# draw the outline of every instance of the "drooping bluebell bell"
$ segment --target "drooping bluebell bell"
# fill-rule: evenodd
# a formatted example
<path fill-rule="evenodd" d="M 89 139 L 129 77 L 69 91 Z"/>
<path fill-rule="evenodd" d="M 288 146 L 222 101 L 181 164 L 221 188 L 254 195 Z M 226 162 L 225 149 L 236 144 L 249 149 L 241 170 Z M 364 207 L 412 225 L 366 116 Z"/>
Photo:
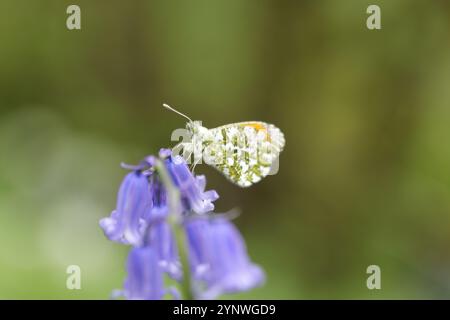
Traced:
<path fill-rule="evenodd" d="M 126 175 L 120 187 L 117 198 L 117 204 L 116 208 L 109 217 L 104 218 L 100 220 L 100 224 L 106 236 L 112 241 L 128 244 L 137 245 L 141 244 L 142 238 L 146 225 L 145 217 L 148 216 L 151 206 L 151 192 L 148 177 L 138 171 L 132 171 Z"/>
<path fill-rule="evenodd" d="M 123 296 L 128 299 L 161 299 L 168 290 L 164 288 L 162 280 L 164 272 L 177 281 L 181 281 L 183 277 L 182 268 L 174 235 L 174 228 L 186 231 L 188 242 L 189 263 L 191 268 L 192 288 L 196 297 L 203 299 L 212 299 L 223 293 L 230 293 L 244 291 L 259 285 L 264 281 L 264 274 L 261 268 L 251 263 L 248 257 L 243 239 L 234 225 L 225 218 L 213 215 L 214 201 L 220 196 L 213 190 L 205 191 L 206 181 L 205 176 L 194 176 L 181 156 L 170 156 L 170 149 L 161 149 L 158 159 L 153 156 L 146 157 L 138 166 L 126 166 L 133 171 L 126 175 L 119 190 L 116 210 L 113 211 L 110 217 L 104 218 L 99 222 L 109 240 L 134 246 L 129 255 L 127 266 L 128 275 L 124 285 Z M 176 213 L 170 212 L 168 200 L 169 186 L 163 183 L 163 178 L 155 165 L 162 162 L 173 187 L 178 189 L 181 212 Z M 172 214 L 182 214 L 175 220 L 170 218 Z M 174 225 L 174 221 L 181 222 L 184 227 Z M 176 292 L 169 289 L 173 296 L 177 296 Z"/>
<path fill-rule="evenodd" d="M 154 248 L 158 256 L 160 267 L 172 278 L 179 281 L 182 281 L 182 267 L 179 258 L 178 250 L 172 229 L 167 221 L 161 220 L 163 221 L 155 221 L 149 228 L 145 245 Z"/>
<path fill-rule="evenodd" d="M 191 211 L 198 214 L 202 214 L 210 212 L 214 210 L 214 206 L 212 202 L 218 199 L 219 196 L 215 190 L 205 191 L 206 183 L 206 178 L 202 175 L 195 177 L 189 169 L 184 159 L 180 156 L 166 158 L 165 164 L 171 176 L 174 183 L 180 192 L 184 212 Z"/>
<path fill-rule="evenodd" d="M 185 228 L 187 233 L 190 267 L 192 275 L 194 293 L 197 298 L 204 299 L 213 299 L 222 294 L 229 293 L 234 293 L 248 290 L 261 285 L 265 280 L 265 275 L 261 268 L 251 262 L 247 254 L 246 246 L 242 237 L 236 227 L 225 217 L 210 217 L 206 218 L 196 218 L 190 219 L 185 222 Z"/>
<path fill-rule="evenodd" d="M 179 295 L 174 288 L 165 289 L 163 282 L 163 273 L 158 261 L 158 255 L 154 248 L 148 246 L 135 248 L 130 251 L 127 262 L 127 277 L 124 283 L 124 288 L 122 293 L 125 298 L 131 300 L 161 300 L 166 293 L 170 293 L 176 297 Z"/>

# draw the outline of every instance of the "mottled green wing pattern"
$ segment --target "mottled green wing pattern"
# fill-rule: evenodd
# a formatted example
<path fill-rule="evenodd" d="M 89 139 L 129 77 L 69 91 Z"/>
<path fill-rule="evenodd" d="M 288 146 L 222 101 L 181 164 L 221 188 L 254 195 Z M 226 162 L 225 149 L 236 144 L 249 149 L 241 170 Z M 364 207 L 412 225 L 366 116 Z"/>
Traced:
<path fill-rule="evenodd" d="M 214 167 L 225 175 L 232 182 L 242 187 L 248 187 L 259 181 L 269 173 L 272 165 L 277 159 L 285 144 L 284 136 L 280 129 L 273 125 L 262 122 L 253 121 L 230 124 L 209 130 L 209 139 L 203 141 L 203 146 L 207 156 L 206 162 Z"/>

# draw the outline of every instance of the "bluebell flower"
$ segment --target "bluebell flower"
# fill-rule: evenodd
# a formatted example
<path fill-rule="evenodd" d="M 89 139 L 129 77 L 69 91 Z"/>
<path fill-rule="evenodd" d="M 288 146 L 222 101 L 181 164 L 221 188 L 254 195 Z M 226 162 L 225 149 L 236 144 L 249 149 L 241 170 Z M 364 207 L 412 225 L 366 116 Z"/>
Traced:
<path fill-rule="evenodd" d="M 173 288 L 165 289 L 163 281 L 163 273 L 158 260 L 158 255 L 152 247 L 141 247 L 139 248 L 133 248 L 129 254 L 127 264 L 127 277 L 124 283 L 123 295 L 126 299 L 133 300 L 151 300 L 162 299 L 165 294 L 169 293 L 178 298 L 178 293 Z"/>
<path fill-rule="evenodd" d="M 169 224 L 165 221 L 155 221 L 149 228 L 146 245 L 154 248 L 158 258 L 158 262 L 163 271 L 167 272 L 170 277 L 178 281 L 182 281 L 182 267 L 180 261 L 177 247 L 173 232 Z"/>
<path fill-rule="evenodd" d="M 182 268 L 173 229 L 185 230 L 186 234 L 193 293 L 197 299 L 212 299 L 221 294 L 244 291 L 260 285 L 264 282 L 265 275 L 261 268 L 251 262 L 248 256 L 244 241 L 236 228 L 226 217 L 213 215 L 214 202 L 219 197 L 215 190 L 205 191 L 206 181 L 205 176 L 195 176 L 189 169 L 184 159 L 179 156 L 172 156 L 169 149 L 160 149 L 159 158 L 148 156 L 138 166 L 123 166 L 131 170 L 125 177 L 118 192 L 116 208 L 109 217 L 100 220 L 100 224 L 106 236 L 112 241 L 132 245 L 127 264 L 127 277 L 121 294 L 128 299 L 162 299 L 167 292 L 178 298 L 178 292 L 173 289 L 165 289 L 163 283 L 164 272 L 179 282 L 183 279 Z M 181 219 L 173 219 L 169 206 L 169 188 L 177 188 L 179 196 L 179 208 L 181 208 Z"/>
<path fill-rule="evenodd" d="M 127 174 L 120 187 L 117 200 L 117 206 L 110 216 L 100 220 L 100 224 L 106 236 L 112 241 L 137 246 L 142 244 L 144 233 L 151 221 L 168 217 L 167 190 L 163 186 L 156 172 L 152 171 L 145 171 L 144 169 L 153 165 L 155 160 L 154 156 L 148 156 L 139 166 L 129 166 L 133 171 Z M 190 171 L 183 157 L 171 157 L 167 149 L 162 149 L 159 157 L 164 157 L 167 169 L 174 183 L 179 188 L 183 212 L 207 213 L 214 209 L 212 202 L 218 198 L 217 192 L 213 190 L 205 191 L 206 181 L 204 176 L 194 176 Z"/>
<path fill-rule="evenodd" d="M 103 229 L 105 234 L 110 240 L 125 244 L 131 244 L 135 246 L 140 246 L 145 241 L 155 247 L 159 262 L 163 270 L 167 272 L 171 277 L 177 280 L 181 280 L 182 271 L 174 238 L 173 233 L 166 221 L 168 215 L 167 192 L 163 186 L 158 176 L 154 173 L 148 176 L 136 171 L 133 171 L 126 175 L 119 190 L 117 208 L 110 217 L 104 218 L 100 220 L 100 225 Z"/>
<path fill-rule="evenodd" d="M 236 227 L 226 218 L 222 217 L 213 217 L 211 218 L 196 218 L 190 219 L 185 222 L 185 226 L 188 242 L 188 248 L 190 267 L 193 283 L 193 289 L 196 297 L 202 299 L 215 299 L 219 294 L 242 292 L 261 285 L 265 280 L 265 275 L 262 269 L 251 262 L 248 256 L 244 241 Z"/>
<path fill-rule="evenodd" d="M 165 164 L 169 172 L 174 183 L 179 190 L 181 195 L 181 199 L 184 212 L 191 211 L 198 214 L 202 214 L 210 212 L 214 210 L 214 206 L 212 202 L 218 199 L 219 196 L 215 190 L 205 191 L 206 181 L 205 176 L 199 176 L 195 177 L 189 169 L 184 159 L 180 156 L 171 156 L 165 160 Z"/>
<path fill-rule="evenodd" d="M 100 220 L 100 224 L 105 234 L 110 240 L 126 244 L 139 245 L 141 244 L 143 234 L 147 224 L 145 218 L 149 215 L 151 207 L 151 199 L 150 186 L 148 181 L 148 177 L 138 171 L 132 171 L 126 175 L 120 187 L 117 198 L 117 204 L 116 208 L 109 217 L 104 218 Z"/>
<path fill-rule="evenodd" d="M 167 219 L 169 212 L 168 200 L 167 191 L 157 174 L 154 172 L 149 176 L 150 181 L 151 199 L 151 208 L 149 211 L 149 215 L 145 218 L 148 222 L 160 220 Z"/>

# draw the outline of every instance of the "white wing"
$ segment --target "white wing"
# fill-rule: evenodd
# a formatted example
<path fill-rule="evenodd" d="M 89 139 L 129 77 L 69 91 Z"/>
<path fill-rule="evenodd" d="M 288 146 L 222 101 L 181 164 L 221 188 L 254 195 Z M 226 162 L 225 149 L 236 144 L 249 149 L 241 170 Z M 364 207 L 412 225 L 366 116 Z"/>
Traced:
<path fill-rule="evenodd" d="M 203 140 L 204 156 L 206 163 L 211 165 L 221 172 L 231 181 L 242 187 L 247 187 L 259 181 L 269 174 L 271 167 L 277 159 L 285 144 L 285 139 L 283 133 L 274 125 L 256 121 L 245 122 L 230 124 L 208 130 L 208 138 Z"/>

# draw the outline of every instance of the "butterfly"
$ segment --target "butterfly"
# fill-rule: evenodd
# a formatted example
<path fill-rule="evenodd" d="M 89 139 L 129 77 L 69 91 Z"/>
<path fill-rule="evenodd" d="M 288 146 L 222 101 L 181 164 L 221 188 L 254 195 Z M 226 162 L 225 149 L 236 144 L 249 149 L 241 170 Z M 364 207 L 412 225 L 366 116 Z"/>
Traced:
<path fill-rule="evenodd" d="M 190 142 L 180 142 L 173 150 L 175 151 L 179 145 L 183 150 L 183 155 L 189 154 L 188 159 L 194 153 L 194 161 L 193 168 L 203 160 L 210 165 L 222 173 L 227 179 L 241 187 L 248 187 L 259 181 L 273 171 L 278 163 L 278 158 L 285 145 L 285 140 L 284 135 L 278 127 L 261 121 L 250 121 L 234 123 L 225 125 L 211 129 L 202 126 L 201 121 L 194 121 L 185 115 L 166 104 L 163 104 L 164 107 L 184 117 L 189 121 L 186 126 L 187 131 L 190 137 Z"/>

